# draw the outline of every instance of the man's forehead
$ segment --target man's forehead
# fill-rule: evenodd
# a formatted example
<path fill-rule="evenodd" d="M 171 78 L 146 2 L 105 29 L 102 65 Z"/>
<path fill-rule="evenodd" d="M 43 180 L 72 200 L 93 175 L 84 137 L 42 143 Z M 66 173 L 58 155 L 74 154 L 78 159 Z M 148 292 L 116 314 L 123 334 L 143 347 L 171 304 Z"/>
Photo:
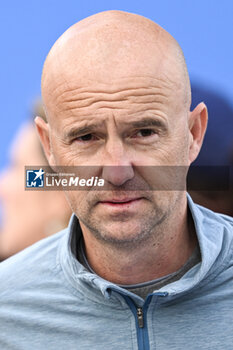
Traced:
<path fill-rule="evenodd" d="M 64 84 L 59 85 L 50 97 L 50 111 L 56 120 L 68 119 L 73 117 L 77 118 L 81 121 L 84 118 L 89 120 L 92 116 L 99 118 L 114 111 L 117 116 L 124 115 L 125 117 L 136 116 L 142 112 L 151 113 L 159 113 L 163 115 L 168 115 L 170 110 L 175 114 L 176 97 L 175 99 L 173 83 L 166 79 L 160 79 L 149 76 L 139 77 L 134 76 L 112 80 L 107 83 L 103 83 L 92 80 L 82 82 L 75 79 Z M 182 88 L 177 85 L 176 92 L 179 93 Z M 183 107 L 181 103 L 180 107 Z"/>
<path fill-rule="evenodd" d="M 170 92 L 174 80 L 158 75 L 157 77 L 150 75 L 141 76 L 132 74 L 132 75 L 121 76 L 117 78 L 112 78 L 108 81 L 103 81 L 96 79 L 77 79 L 75 76 L 70 78 L 68 82 L 61 79 L 60 84 L 58 84 L 54 94 L 57 103 L 60 103 L 80 101 L 80 105 L 90 105 L 92 101 L 86 101 L 89 99 L 102 98 L 106 101 L 118 101 L 125 100 L 129 98 L 133 99 L 134 97 L 140 99 L 140 97 L 147 99 L 152 98 L 154 102 L 156 95 L 161 96 L 161 90 L 163 89 L 165 94 Z"/>

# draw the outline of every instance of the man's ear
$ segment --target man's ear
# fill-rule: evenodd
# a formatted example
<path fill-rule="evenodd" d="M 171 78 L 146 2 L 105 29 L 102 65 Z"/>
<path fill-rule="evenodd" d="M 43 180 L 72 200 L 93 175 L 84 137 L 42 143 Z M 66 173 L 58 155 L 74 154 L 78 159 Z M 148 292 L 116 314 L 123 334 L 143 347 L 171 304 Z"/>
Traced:
<path fill-rule="evenodd" d="M 202 102 L 201 103 L 197 105 L 195 109 L 189 114 L 189 131 L 190 135 L 189 156 L 189 160 L 191 164 L 197 157 L 201 148 L 207 126 L 208 117 L 208 113 L 206 105 Z"/>
<path fill-rule="evenodd" d="M 37 116 L 35 119 L 35 122 L 38 134 L 41 142 L 47 159 L 49 164 L 51 167 L 55 166 L 55 160 L 51 149 L 50 136 L 50 129 L 49 124 L 45 122 L 42 118 Z"/>

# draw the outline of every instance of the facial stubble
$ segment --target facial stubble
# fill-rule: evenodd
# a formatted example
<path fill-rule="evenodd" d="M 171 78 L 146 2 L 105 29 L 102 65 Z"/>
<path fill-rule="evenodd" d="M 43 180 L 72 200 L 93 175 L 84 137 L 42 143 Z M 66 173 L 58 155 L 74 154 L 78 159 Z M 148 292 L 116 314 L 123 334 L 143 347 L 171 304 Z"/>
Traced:
<path fill-rule="evenodd" d="M 178 198 L 176 198 L 173 204 L 169 201 L 161 205 L 160 201 L 164 194 L 161 190 L 157 195 L 158 202 L 153 201 L 152 193 L 147 194 L 142 200 L 144 203 L 144 210 L 137 213 L 137 217 L 133 214 L 126 212 L 122 212 L 111 217 L 111 214 L 105 221 L 104 214 L 106 213 L 98 213 L 98 206 L 99 204 L 94 201 L 90 191 L 86 196 L 84 195 L 83 200 L 78 202 L 78 206 L 74 198 L 69 200 L 73 211 L 79 219 L 81 224 L 89 231 L 92 236 L 102 244 L 110 246 L 114 248 L 126 250 L 131 250 L 135 248 L 150 244 L 158 243 L 166 233 L 166 230 L 169 218 L 174 210 L 173 208 L 177 205 Z"/>

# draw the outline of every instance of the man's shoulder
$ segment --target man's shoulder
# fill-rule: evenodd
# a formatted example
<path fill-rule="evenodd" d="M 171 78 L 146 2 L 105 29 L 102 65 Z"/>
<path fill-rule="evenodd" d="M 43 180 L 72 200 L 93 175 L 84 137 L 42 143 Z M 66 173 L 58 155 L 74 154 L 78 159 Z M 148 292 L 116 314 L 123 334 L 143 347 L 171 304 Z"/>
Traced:
<path fill-rule="evenodd" d="M 18 290 L 22 287 L 24 288 L 28 283 L 28 286 L 32 285 L 34 280 L 38 284 L 41 275 L 43 279 L 47 278 L 54 273 L 58 266 L 57 256 L 60 243 L 64 236 L 68 235 L 68 230 L 66 229 L 55 234 L 36 243 L 11 257 L 0 263 L 0 295 Z"/>

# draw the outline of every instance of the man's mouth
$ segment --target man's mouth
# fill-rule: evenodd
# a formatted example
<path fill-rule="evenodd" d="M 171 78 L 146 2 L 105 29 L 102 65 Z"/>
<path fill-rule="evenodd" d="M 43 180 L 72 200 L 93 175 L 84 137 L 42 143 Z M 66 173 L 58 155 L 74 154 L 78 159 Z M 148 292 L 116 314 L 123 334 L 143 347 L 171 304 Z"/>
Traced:
<path fill-rule="evenodd" d="M 127 198 L 119 199 L 115 198 L 109 199 L 103 201 L 99 201 L 100 204 L 103 204 L 108 206 L 119 207 L 129 206 L 133 205 L 137 203 L 144 198 L 140 197 L 136 197 L 138 198 Z"/>

